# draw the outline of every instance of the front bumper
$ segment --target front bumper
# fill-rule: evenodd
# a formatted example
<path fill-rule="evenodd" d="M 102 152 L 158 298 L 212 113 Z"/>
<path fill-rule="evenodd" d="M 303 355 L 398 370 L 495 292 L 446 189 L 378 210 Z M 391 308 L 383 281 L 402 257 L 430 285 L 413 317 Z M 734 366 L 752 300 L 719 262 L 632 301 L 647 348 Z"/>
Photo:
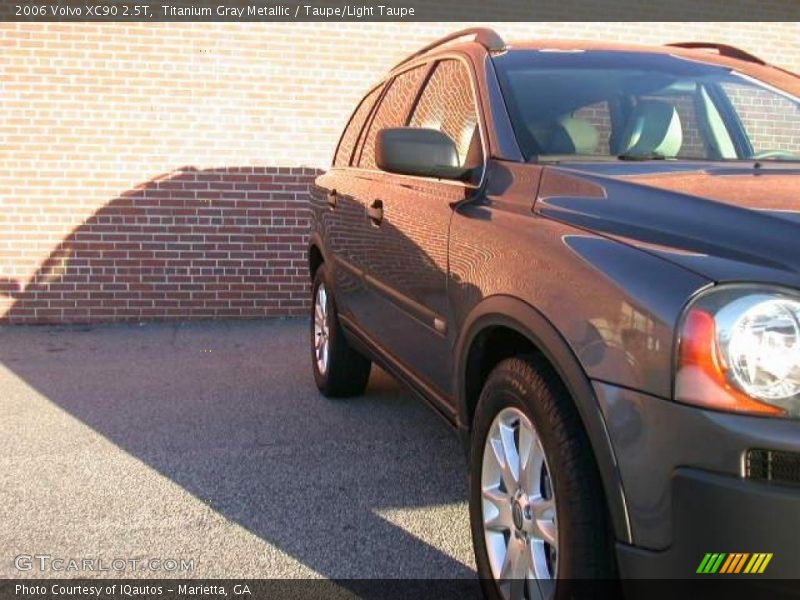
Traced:
<path fill-rule="evenodd" d="M 724 577 L 728 575 L 695 573 L 706 553 L 769 553 L 773 555 L 764 573 L 753 575 L 740 573 L 731 577 L 782 578 L 800 578 L 800 486 L 765 483 L 744 478 L 744 457 L 748 449 L 766 449 L 800 453 L 800 422 L 720 413 L 695 408 L 602 383 L 595 383 L 594 387 L 603 413 L 623 486 L 633 545 L 620 544 L 618 548 L 620 575 L 632 578 L 651 578 Z"/>
<path fill-rule="evenodd" d="M 763 484 L 694 469 L 681 468 L 676 470 L 671 482 L 673 539 L 669 548 L 661 551 L 645 550 L 624 544 L 618 544 L 618 558 L 620 574 L 623 578 L 707 578 L 730 577 L 798 579 L 800 573 L 800 488 Z M 707 553 L 725 554 L 716 573 L 697 574 L 697 570 Z M 736 574 L 724 575 L 719 572 L 730 554 L 750 554 L 742 559 L 745 566 Z M 753 554 L 773 554 L 762 574 L 744 574 Z"/>

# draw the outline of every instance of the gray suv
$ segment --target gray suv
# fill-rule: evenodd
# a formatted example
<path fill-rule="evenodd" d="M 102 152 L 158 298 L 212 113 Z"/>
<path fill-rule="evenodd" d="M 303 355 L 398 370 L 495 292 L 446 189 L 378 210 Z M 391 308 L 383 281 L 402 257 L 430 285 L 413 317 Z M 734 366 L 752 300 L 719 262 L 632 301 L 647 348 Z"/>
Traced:
<path fill-rule="evenodd" d="M 578 579 L 715 577 L 736 574 L 766 578 L 800 576 L 800 273 L 800 78 L 734 47 L 708 43 L 681 43 L 658 47 L 552 41 L 507 44 L 489 29 L 472 29 L 451 35 L 405 59 L 362 98 L 340 139 L 332 167 L 313 185 L 309 268 L 313 279 L 312 364 L 317 386 L 328 397 L 362 394 L 373 360 L 406 384 L 461 433 L 468 454 L 470 517 L 478 572 L 488 597 L 529 598 L 560 596 Z"/>

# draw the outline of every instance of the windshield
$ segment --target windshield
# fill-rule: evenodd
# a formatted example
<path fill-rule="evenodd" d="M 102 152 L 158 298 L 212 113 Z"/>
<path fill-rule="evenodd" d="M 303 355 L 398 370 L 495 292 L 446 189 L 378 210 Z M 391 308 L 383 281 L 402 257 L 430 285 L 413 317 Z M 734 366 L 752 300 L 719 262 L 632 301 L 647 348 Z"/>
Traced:
<path fill-rule="evenodd" d="M 750 160 L 800 161 L 800 99 L 725 67 L 665 54 L 610 51 L 572 51 L 516 50 L 494 58 L 495 65 L 517 138 L 528 160 L 567 159 L 571 157 L 639 160 L 656 159 Z"/>

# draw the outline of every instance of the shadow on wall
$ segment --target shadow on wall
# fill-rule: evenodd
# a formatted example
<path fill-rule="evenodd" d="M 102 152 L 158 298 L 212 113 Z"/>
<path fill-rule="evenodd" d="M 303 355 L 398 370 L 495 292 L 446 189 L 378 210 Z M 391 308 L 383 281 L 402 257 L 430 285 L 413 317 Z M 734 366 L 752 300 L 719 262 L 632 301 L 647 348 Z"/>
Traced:
<path fill-rule="evenodd" d="M 138 186 L 107 203 L 59 244 L 26 285 L 10 279 L 0 280 L 0 294 L 14 298 L 13 306 L 0 318 L 0 324 L 33 323 L 80 323 L 174 319 L 255 318 L 304 314 L 309 299 L 306 253 L 309 223 L 308 191 L 319 171 L 310 168 L 230 167 L 199 170 L 187 166 Z"/>

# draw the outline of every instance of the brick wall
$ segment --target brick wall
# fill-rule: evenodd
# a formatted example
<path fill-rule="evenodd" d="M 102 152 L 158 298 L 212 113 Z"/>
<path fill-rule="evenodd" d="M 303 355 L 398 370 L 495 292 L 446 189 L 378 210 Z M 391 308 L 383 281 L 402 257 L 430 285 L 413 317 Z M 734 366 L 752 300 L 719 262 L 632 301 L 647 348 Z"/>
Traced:
<path fill-rule="evenodd" d="M 304 311 L 306 284 L 304 252 L 308 210 L 305 190 L 317 169 L 326 167 L 344 123 L 361 94 L 401 57 L 434 38 L 468 23 L 222 24 L 0 24 L 0 322 L 16 323 L 272 316 Z M 576 23 L 496 24 L 495 29 L 508 38 L 592 38 L 655 43 L 686 39 L 709 39 L 736 44 L 779 65 L 800 71 L 800 27 L 796 24 L 691 23 L 687 24 Z"/>
<path fill-rule="evenodd" d="M 232 167 L 197 170 L 189 166 L 152 179 L 108 201 L 55 246 L 22 290 L 5 289 L 13 303 L 4 318 L 11 323 L 76 322 L 132 319 L 257 317 L 298 314 L 307 303 L 306 234 L 309 225 L 305 202 L 308 186 L 318 172 L 309 168 Z"/>

